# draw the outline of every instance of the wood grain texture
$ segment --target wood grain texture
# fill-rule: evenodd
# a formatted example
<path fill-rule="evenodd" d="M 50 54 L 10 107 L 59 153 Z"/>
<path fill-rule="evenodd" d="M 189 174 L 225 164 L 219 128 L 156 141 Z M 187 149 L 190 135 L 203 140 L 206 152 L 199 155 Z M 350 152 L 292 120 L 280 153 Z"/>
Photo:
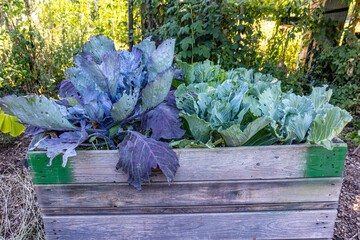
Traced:
<path fill-rule="evenodd" d="M 95 184 L 69 184 L 35 185 L 39 203 L 41 207 L 105 207 L 105 208 L 118 207 L 151 206 L 178 206 L 201 205 L 210 205 L 266 203 L 307 202 L 321 202 L 338 201 L 342 180 L 339 178 L 312 178 L 310 179 L 274 180 L 223 181 L 213 182 L 192 182 L 172 183 L 171 185 L 164 183 L 153 183 L 149 185 L 144 185 L 142 191 L 140 192 L 127 184 L 121 183 Z"/>
<path fill-rule="evenodd" d="M 342 181 L 341 177 L 346 151 L 346 145 L 338 143 L 332 152 L 319 146 L 309 145 L 274 146 L 212 149 L 175 149 L 181 165 L 172 184 L 168 184 L 165 178 L 158 170 L 154 170 L 151 179 L 152 184 L 144 183 L 140 192 L 127 184 L 127 176 L 114 169 L 119 157 L 117 151 L 79 151 L 77 157 L 70 159 L 65 169 L 61 167 L 62 160 L 60 156 L 53 160 L 53 167 L 46 167 L 48 160 L 45 153 L 33 152 L 28 153 L 39 204 L 44 215 L 45 228 L 48 239 L 225 239 L 328 239 L 332 237 L 337 205 Z"/>
<path fill-rule="evenodd" d="M 298 211 L 276 212 L 238 213 L 220 213 L 214 214 L 210 213 L 194 214 L 165 214 L 104 216 L 69 216 L 55 217 L 45 216 L 44 221 L 46 229 L 47 238 L 50 240 L 55 239 L 78 240 L 105 239 L 109 240 L 114 239 L 214 239 L 258 239 L 304 239 L 331 238 L 336 216 L 336 210 L 320 210 L 316 211 Z"/>
<path fill-rule="evenodd" d="M 242 204 L 220 205 L 205 205 L 183 206 L 156 207 L 152 206 L 148 207 L 144 206 L 140 207 L 123 207 L 101 208 L 93 207 L 95 208 L 55 208 L 57 207 L 42 208 L 42 212 L 44 216 L 85 215 L 116 215 L 149 214 L 177 214 L 200 213 L 220 213 L 243 212 L 275 211 L 314 210 L 337 209 L 338 205 L 338 202 L 321 202 L 319 203 L 273 203 L 269 204 L 265 203 L 261 204 Z"/>
<path fill-rule="evenodd" d="M 347 147 L 341 147 L 339 146 L 330 151 L 328 149 L 316 147 L 309 147 L 307 150 L 306 160 L 307 158 L 305 173 L 305 177 L 321 177 L 328 176 L 326 177 L 337 176 L 342 176 L 345 160 L 347 149 Z"/>
<path fill-rule="evenodd" d="M 179 159 L 180 165 L 175 177 L 175 182 L 190 181 L 211 181 L 224 180 L 257 179 L 298 178 L 316 176 L 342 176 L 342 168 L 346 153 L 346 144 L 337 144 L 333 151 L 329 151 L 324 155 L 324 150 L 321 146 L 307 145 L 294 145 L 229 148 L 209 149 L 177 149 L 175 150 Z M 53 166 L 46 167 L 48 160 L 44 152 L 29 152 L 28 154 L 33 181 L 37 184 L 64 183 L 92 183 L 115 182 L 126 183 L 128 176 L 114 169 L 118 160 L 118 151 L 113 151 L 78 151 L 76 158 L 70 158 L 65 169 L 61 167 L 61 156 L 57 157 L 53 162 Z M 151 182 L 166 182 L 165 176 L 156 171 L 151 178 Z M 326 171 L 330 174 L 322 174 L 323 168 L 329 165 L 330 167 L 334 166 L 335 171 Z M 312 153 L 307 152 L 310 148 Z M 317 153 L 318 148 L 322 150 Z M 326 161 L 327 165 L 321 163 Z M 311 167 L 306 165 L 311 163 Z"/>

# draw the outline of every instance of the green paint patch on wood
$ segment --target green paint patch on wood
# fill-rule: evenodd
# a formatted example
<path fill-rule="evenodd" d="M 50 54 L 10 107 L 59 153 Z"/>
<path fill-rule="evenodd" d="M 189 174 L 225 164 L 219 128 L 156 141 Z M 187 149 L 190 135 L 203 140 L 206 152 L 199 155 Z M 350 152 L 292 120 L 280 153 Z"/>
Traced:
<path fill-rule="evenodd" d="M 347 144 L 343 143 L 334 144 L 333 150 L 329 150 L 321 146 L 313 146 L 308 148 L 306 155 L 305 177 L 342 177 L 347 150 Z"/>
<path fill-rule="evenodd" d="M 34 152 L 28 152 L 27 155 L 33 182 L 35 184 L 46 184 L 69 183 L 73 183 L 73 177 L 71 165 L 70 161 L 68 161 L 66 167 L 62 167 L 62 155 L 55 157 L 52 162 L 52 165 L 48 167 L 49 159 L 46 155 L 46 153 Z"/>

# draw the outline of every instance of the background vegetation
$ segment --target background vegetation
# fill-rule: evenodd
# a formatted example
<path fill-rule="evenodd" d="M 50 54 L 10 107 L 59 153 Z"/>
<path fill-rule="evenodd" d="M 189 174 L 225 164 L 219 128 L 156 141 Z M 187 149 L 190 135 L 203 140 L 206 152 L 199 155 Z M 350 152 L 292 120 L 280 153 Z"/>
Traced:
<path fill-rule="evenodd" d="M 117 49 L 127 49 L 140 40 L 150 36 L 158 42 L 168 38 L 176 38 L 176 61 L 194 62 L 209 59 L 227 69 L 242 67 L 250 68 L 266 73 L 270 73 L 283 82 L 283 87 L 301 94 L 307 94 L 313 86 L 327 84 L 334 89 L 333 103 L 351 110 L 356 110 L 359 103 L 360 51 L 360 43 L 354 32 L 360 8 L 359 3 L 351 6 L 352 19 L 345 28 L 341 21 L 328 18 L 323 5 L 327 1 L 293 0 L 276 1 L 272 0 L 251 1 L 225 0 L 106 0 L 0 0 L 0 96 L 13 93 L 20 94 L 36 93 L 57 96 L 56 86 L 64 77 L 64 70 L 72 65 L 72 57 L 91 36 L 102 34 L 114 39 Z M 350 1 L 342 0 L 343 4 L 348 5 Z"/>
<path fill-rule="evenodd" d="M 360 120 L 359 116 L 360 90 L 360 41 L 355 35 L 355 27 L 360 33 L 360 25 L 356 23 L 360 13 L 359 0 L 340 0 L 346 7 L 351 2 L 358 3 L 350 7 L 349 21 L 345 26 L 342 20 L 329 18 L 323 5 L 331 0 L 142 0 L 0 0 L 0 97 L 9 94 L 44 94 L 50 97 L 57 97 L 56 85 L 64 78 L 64 70 L 72 65 L 72 57 L 91 36 L 102 34 L 113 39 L 118 49 L 127 49 L 140 40 L 150 36 L 159 43 L 166 38 L 176 38 L 176 61 L 194 62 L 209 59 L 226 69 L 244 67 L 271 74 L 283 82 L 282 86 L 299 94 L 308 94 L 312 86 L 329 85 L 334 91 L 332 103 L 346 108 L 352 112 L 354 119 L 347 130 L 349 133 L 343 136 L 349 144 L 360 145 Z M 2 135 L 1 131 L 16 135 L 22 131 L 14 118 L 6 116 L 0 110 L 0 151 L 3 155 L 0 164 L 0 202 L 6 207 L 0 208 L 0 239 L 41 239 L 45 238 L 29 175 L 25 171 L 18 175 L 19 168 L 13 169 L 24 156 L 9 162 L 13 149 L 6 152 L 7 147 L 6 143 L 13 142 L 17 153 L 25 153 L 30 140 L 21 138 L 20 142 L 7 135 Z M 345 222 L 344 227 L 356 219 L 348 216 L 350 220 Z M 348 186 L 355 177 L 351 177 L 346 181 Z M 342 195 L 344 199 L 348 197 L 348 193 Z M 356 168 L 355 159 L 352 167 Z M 355 187 L 348 187 L 354 191 Z"/>

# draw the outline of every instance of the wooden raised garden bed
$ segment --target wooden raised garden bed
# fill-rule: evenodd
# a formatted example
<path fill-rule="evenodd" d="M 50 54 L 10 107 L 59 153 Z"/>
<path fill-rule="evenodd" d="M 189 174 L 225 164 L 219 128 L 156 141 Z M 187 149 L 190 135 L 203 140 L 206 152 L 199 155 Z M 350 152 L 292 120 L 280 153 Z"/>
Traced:
<path fill-rule="evenodd" d="M 151 179 L 151 184 L 143 184 L 143 190 L 139 191 L 128 185 L 127 180 L 128 176 L 120 174 L 114 169 L 118 160 L 117 151 L 79 151 L 76 157 L 70 159 L 65 169 L 61 167 L 61 156 L 55 158 L 51 167 L 47 167 L 48 159 L 44 152 L 28 152 L 30 167 L 38 199 L 43 215 L 46 233 L 48 239 L 225 239 L 330 239 L 333 234 L 343 170 L 347 147 L 345 143 L 337 143 L 332 152 L 320 146 L 310 145 L 294 145 L 206 149 L 181 149 L 175 150 L 179 158 L 180 166 L 173 183 L 169 184 L 163 175 L 155 171 Z"/>

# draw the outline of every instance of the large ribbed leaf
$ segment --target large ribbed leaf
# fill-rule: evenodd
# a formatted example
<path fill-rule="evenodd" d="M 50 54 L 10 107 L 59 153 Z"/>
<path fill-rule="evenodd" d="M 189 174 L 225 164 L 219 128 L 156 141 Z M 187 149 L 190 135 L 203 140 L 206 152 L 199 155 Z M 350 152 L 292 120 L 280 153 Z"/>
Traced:
<path fill-rule="evenodd" d="M 311 100 L 314 106 L 316 112 L 318 112 L 318 111 L 329 103 L 332 94 L 332 90 L 330 89 L 327 91 L 326 92 L 327 85 L 326 85 L 322 87 L 317 87 L 313 88 L 311 95 L 309 97 Z"/>
<path fill-rule="evenodd" d="M 155 108 L 143 115 L 141 119 L 141 126 L 142 130 L 149 131 L 151 128 L 152 132 L 151 137 L 158 140 L 161 138 L 166 139 L 177 139 L 181 138 L 184 134 L 185 130 L 181 129 L 182 123 L 179 117 L 179 110 L 174 106 L 169 105 L 164 103 L 159 105 Z"/>
<path fill-rule="evenodd" d="M 170 148 L 168 143 L 156 141 L 156 140 L 147 137 L 137 132 L 129 131 L 123 141 L 118 145 L 119 153 L 119 161 L 116 168 L 122 168 L 123 172 L 129 175 L 128 183 L 136 188 L 136 189 L 141 190 L 141 185 L 144 181 L 148 181 L 151 173 L 151 169 L 158 166 L 162 171 L 169 181 L 172 181 L 179 166 L 179 162 L 175 152 Z"/>
<path fill-rule="evenodd" d="M 68 68 L 65 72 L 65 74 L 67 78 L 71 83 L 74 87 L 76 89 L 70 90 L 73 92 L 77 90 L 81 96 L 84 103 L 88 103 L 93 100 L 98 98 L 97 97 L 97 96 L 100 92 L 105 94 L 105 92 L 101 91 L 97 86 L 95 82 L 87 77 L 87 76 L 80 68 L 72 67 L 73 68 Z M 62 81 L 61 86 L 61 88 L 63 83 Z"/>
<path fill-rule="evenodd" d="M 172 66 L 174 56 L 175 40 L 176 39 L 168 39 L 158 46 L 158 48 L 154 51 L 153 51 L 151 55 L 149 60 L 148 71 L 149 77 L 148 82 L 150 82 L 154 80 L 158 74 L 164 71 L 170 67 Z"/>
<path fill-rule="evenodd" d="M 98 35 L 98 36 L 91 37 L 89 41 L 85 43 L 85 44 L 80 55 L 84 56 L 89 55 L 99 64 L 102 62 L 102 56 L 106 53 L 110 51 L 115 51 L 115 47 L 114 42 L 110 39 L 102 35 Z"/>
<path fill-rule="evenodd" d="M 281 111 L 283 115 L 281 120 L 279 121 L 282 126 L 282 135 L 280 136 L 281 140 L 290 143 L 294 142 L 298 143 L 304 140 L 306 134 L 313 120 L 313 115 L 315 114 L 313 104 L 311 100 L 306 97 L 298 96 L 292 93 L 285 96 L 282 100 L 282 107 Z"/>
<path fill-rule="evenodd" d="M 212 126 L 217 127 L 222 125 L 223 124 L 231 121 L 232 113 L 232 106 L 229 102 L 223 101 L 217 101 L 213 103 L 213 106 L 211 112 L 211 117 L 207 119 L 209 119 Z"/>
<path fill-rule="evenodd" d="M 291 142 L 295 140 L 296 142 L 300 142 L 303 141 L 308 131 L 310 126 L 313 121 L 313 118 L 310 111 L 301 115 L 297 115 L 291 118 L 288 123 L 285 127 L 287 132 L 287 141 Z"/>
<path fill-rule="evenodd" d="M 278 139 L 266 126 L 265 128 L 259 131 L 244 144 L 241 146 L 262 146 L 271 145 L 278 141 Z"/>
<path fill-rule="evenodd" d="M 225 142 L 226 146 L 235 147 L 244 145 L 247 141 L 251 139 L 255 134 L 266 127 L 266 126 L 272 121 L 266 118 L 257 118 L 246 126 L 244 130 L 241 130 L 241 126 L 239 124 L 237 125 L 232 125 L 231 127 L 224 130 L 220 132 L 220 133 L 223 138 Z"/>
<path fill-rule="evenodd" d="M 60 83 L 59 90 L 59 96 L 62 98 L 71 98 L 75 99 L 78 103 L 83 104 L 83 102 L 81 96 L 80 96 L 78 91 L 75 87 L 73 83 L 69 80 L 64 80 Z M 69 105 L 71 105 L 70 103 Z"/>
<path fill-rule="evenodd" d="M 197 109 L 195 109 L 197 106 L 197 104 L 195 104 L 197 95 L 192 93 L 185 85 L 186 84 L 181 84 L 177 89 L 175 92 L 176 106 L 180 109 L 189 114 L 193 114 L 197 113 Z"/>
<path fill-rule="evenodd" d="M 124 119 L 129 116 L 132 112 L 137 102 L 139 95 L 139 89 L 135 89 L 134 91 L 130 92 L 130 94 L 126 94 L 125 91 L 122 96 L 117 102 L 113 104 L 111 111 L 111 115 L 115 122 L 118 122 Z"/>
<path fill-rule="evenodd" d="M 3 111 L 7 114 L 18 117 L 22 122 L 32 125 L 40 127 L 48 128 L 67 129 L 78 129 L 68 121 L 65 117 L 67 114 L 66 108 L 55 103 L 55 102 L 48 99 L 44 96 L 37 96 L 33 95 L 24 97 L 18 97 L 14 95 L 10 95 L 0 99 L 0 106 Z"/>
<path fill-rule="evenodd" d="M 279 121 L 283 115 L 281 101 L 282 92 L 281 89 L 280 84 L 277 84 L 265 90 L 259 97 L 259 107 L 264 115 L 271 119 L 275 121 Z"/>
<path fill-rule="evenodd" d="M 151 38 L 147 38 L 140 42 L 140 43 L 135 45 L 134 48 L 136 48 L 142 51 L 143 55 L 142 53 L 143 64 L 144 62 L 145 66 L 148 62 L 150 58 L 150 57 L 155 50 L 156 48 L 155 42 L 150 39 Z"/>
<path fill-rule="evenodd" d="M 285 120 L 288 117 L 292 115 L 302 115 L 302 116 L 307 113 L 310 113 L 314 111 L 314 108 L 311 100 L 305 97 L 295 95 L 295 94 L 292 93 L 287 95 L 282 99 L 282 112 L 284 115 Z"/>
<path fill-rule="evenodd" d="M 168 94 L 169 93 L 174 74 L 174 70 L 171 66 L 163 72 L 157 75 L 155 80 L 148 83 L 142 92 L 142 103 L 141 108 L 143 112 L 154 107 L 155 107 L 164 101 Z"/>
<path fill-rule="evenodd" d="M 332 144 L 331 140 L 336 136 L 341 133 L 341 132 L 348 122 L 350 122 L 352 118 L 348 112 L 337 107 L 323 109 L 324 115 L 317 115 L 314 121 L 314 125 L 310 134 L 307 139 L 307 142 L 310 143 L 321 144 L 330 150 L 332 148 Z"/>
<path fill-rule="evenodd" d="M 195 140 L 200 141 L 204 143 L 208 142 L 210 138 L 211 127 L 210 123 L 206 122 L 205 120 L 201 119 L 195 114 L 190 115 L 187 113 L 182 111 L 181 113 L 180 111 L 180 116 L 184 118 L 188 124 L 190 133 L 191 133 Z"/>

